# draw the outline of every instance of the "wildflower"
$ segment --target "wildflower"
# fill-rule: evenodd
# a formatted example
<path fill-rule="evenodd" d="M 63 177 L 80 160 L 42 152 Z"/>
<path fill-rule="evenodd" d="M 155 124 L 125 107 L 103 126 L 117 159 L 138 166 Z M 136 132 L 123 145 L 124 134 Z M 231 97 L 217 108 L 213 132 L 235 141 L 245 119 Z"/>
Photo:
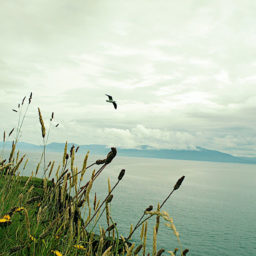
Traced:
<path fill-rule="evenodd" d="M 24 207 L 20 207 L 16 208 L 14 212 L 20 212 L 24 210 Z"/>
<path fill-rule="evenodd" d="M 83 250 L 86 250 L 84 246 L 80 245 L 74 245 L 75 248 Z"/>
<path fill-rule="evenodd" d="M 5 218 L 1 218 L 0 221 L 0 226 L 3 225 L 11 224 L 11 220 Z"/>
<path fill-rule="evenodd" d="M 36 238 L 31 235 L 30 234 L 30 239 L 35 242 L 37 242 Z"/>
<path fill-rule="evenodd" d="M 51 252 L 58 256 L 62 256 L 62 253 L 57 250 L 52 250 Z"/>
<path fill-rule="evenodd" d="M 5 219 L 10 221 L 11 218 L 10 215 L 5 215 L 4 214 L 3 219 Z"/>

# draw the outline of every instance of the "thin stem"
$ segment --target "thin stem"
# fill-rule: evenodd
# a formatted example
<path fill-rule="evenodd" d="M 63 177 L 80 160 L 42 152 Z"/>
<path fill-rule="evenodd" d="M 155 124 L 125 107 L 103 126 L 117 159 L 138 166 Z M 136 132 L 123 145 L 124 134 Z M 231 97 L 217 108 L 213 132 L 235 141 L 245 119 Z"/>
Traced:
<path fill-rule="evenodd" d="M 141 221 L 145 214 L 145 212 L 138 222 L 135 227 L 131 234 L 127 237 L 129 238 L 126 238 L 126 241 L 128 241 L 131 237 L 135 231 L 136 230 L 146 221 L 154 215 L 151 215 L 147 217 L 142 221 Z M 166 202 L 170 197 L 175 190 L 176 189 L 173 189 L 162 203 L 163 204 L 161 204 L 159 209 L 161 209 Z"/>
<path fill-rule="evenodd" d="M 91 222 L 98 212 L 102 206 L 107 200 L 108 198 L 116 187 L 120 181 L 119 179 L 117 182 L 105 198 L 101 204 L 95 212 L 94 214 L 89 221 L 85 226 L 84 228 L 86 228 Z"/>
<path fill-rule="evenodd" d="M 106 205 L 103 209 L 103 210 L 100 215 L 99 218 L 98 218 L 90 232 L 91 233 L 93 231 L 99 220 L 102 216 L 106 208 Z"/>

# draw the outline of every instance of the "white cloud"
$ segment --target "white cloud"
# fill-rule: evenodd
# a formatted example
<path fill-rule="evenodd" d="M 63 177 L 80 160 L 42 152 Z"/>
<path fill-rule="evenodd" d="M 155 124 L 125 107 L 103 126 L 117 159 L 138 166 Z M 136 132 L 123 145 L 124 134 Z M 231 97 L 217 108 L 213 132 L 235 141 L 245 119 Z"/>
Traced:
<path fill-rule="evenodd" d="M 115 144 L 121 146 L 136 147 L 140 144 L 166 148 L 192 148 L 198 146 L 231 152 L 235 154 L 255 155 L 254 139 L 256 131 L 255 115 L 256 103 L 255 70 L 256 38 L 254 33 L 256 21 L 254 12 L 256 5 L 255 1 L 250 0 L 233 2 L 216 0 L 206 2 L 188 0 L 186 5 L 180 1 L 119 1 L 92 2 L 79 0 L 72 3 L 68 0 L 58 1 L 36 0 L 27 5 L 24 0 L 20 0 L 16 2 L 3 1 L 0 11 L 0 32 L 2 36 L 0 46 L 0 62 L 1 120 L 5 120 L 3 129 L 10 130 L 15 123 L 15 117 L 9 113 L 25 95 L 34 92 L 33 102 L 24 127 L 23 138 L 31 142 L 38 142 L 40 131 L 35 134 L 35 123 L 38 119 L 36 107 L 40 106 L 44 116 L 49 116 L 53 110 L 61 124 L 59 130 L 53 131 L 52 140 L 63 141 L 67 139 L 79 144 L 96 143 Z M 111 105 L 105 102 L 105 93 L 112 94 L 118 103 L 118 110 L 114 110 Z"/>

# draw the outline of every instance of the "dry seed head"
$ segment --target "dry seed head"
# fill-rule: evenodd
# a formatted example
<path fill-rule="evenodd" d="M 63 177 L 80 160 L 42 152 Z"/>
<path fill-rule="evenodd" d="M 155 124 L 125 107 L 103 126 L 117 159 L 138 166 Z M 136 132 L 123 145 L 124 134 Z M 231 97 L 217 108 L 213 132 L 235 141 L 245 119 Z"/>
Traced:
<path fill-rule="evenodd" d="M 40 166 L 41 162 L 40 161 L 37 165 L 36 171 L 35 174 L 37 176 Z"/>
<path fill-rule="evenodd" d="M 95 191 L 94 201 L 93 206 L 94 212 L 96 208 L 96 206 L 97 198 L 96 193 Z"/>
<path fill-rule="evenodd" d="M 94 180 L 90 180 L 90 181 L 87 188 L 86 187 L 85 194 L 85 198 L 89 206 L 89 203 L 90 205 L 89 198 L 90 192 L 92 187 L 93 181 Z"/>
<path fill-rule="evenodd" d="M 109 207 L 107 202 L 105 206 L 106 212 L 106 218 L 107 224 L 109 227 L 110 223 L 110 212 Z"/>
<path fill-rule="evenodd" d="M 46 133 L 46 129 L 45 128 L 44 123 L 40 109 L 41 108 L 38 108 L 39 118 L 40 123 L 41 125 L 42 137 L 44 138 Z"/>
<path fill-rule="evenodd" d="M 32 91 L 30 94 L 29 101 L 29 105 L 31 103 L 32 97 Z"/>
<path fill-rule="evenodd" d="M 25 155 L 23 155 L 16 165 L 14 169 L 13 168 L 13 173 L 14 173 L 19 169 L 20 165 L 25 157 Z M 17 155 L 17 157 L 18 157 L 18 156 Z"/>
<path fill-rule="evenodd" d="M 97 252 L 96 256 L 97 255 L 101 255 L 102 253 L 103 246 L 104 242 L 103 236 L 101 236 L 98 247 Z"/>
<path fill-rule="evenodd" d="M 9 158 L 9 162 L 11 162 L 16 148 L 16 143 L 13 142 L 12 144 L 12 148 Z"/>
<path fill-rule="evenodd" d="M 15 109 L 12 109 L 13 112 L 19 112 Z"/>
<path fill-rule="evenodd" d="M 23 167 L 23 171 L 25 169 L 28 162 L 28 160 L 27 158 Z"/>
<path fill-rule="evenodd" d="M 20 105 L 23 105 L 26 98 L 26 96 L 25 96 L 22 101 L 22 104 Z"/>
<path fill-rule="evenodd" d="M 109 195 L 111 192 L 111 188 L 110 179 L 108 177 L 108 191 Z"/>
<path fill-rule="evenodd" d="M 144 212 L 149 212 L 153 210 L 153 206 L 151 205 L 147 208 L 146 208 Z"/>
<path fill-rule="evenodd" d="M 144 232 L 143 247 L 143 255 L 145 255 L 146 249 L 147 234 L 147 227 L 148 223 L 146 220 L 145 225 Z"/>
<path fill-rule="evenodd" d="M 7 141 L 6 140 L 6 132 L 4 130 L 3 137 L 3 142 Z"/>
<path fill-rule="evenodd" d="M 70 156 L 72 156 L 74 148 L 75 148 L 74 144 L 73 144 L 70 149 Z"/>
<path fill-rule="evenodd" d="M 67 149 L 67 141 L 66 141 L 64 149 L 63 160 L 63 166 L 65 166 L 66 159 Z"/>
<path fill-rule="evenodd" d="M 86 171 L 87 164 L 88 154 L 89 156 L 89 151 L 88 151 L 84 159 L 83 164 L 82 170 L 81 174 L 80 181 L 82 180 L 84 175 Z"/>
<path fill-rule="evenodd" d="M 75 155 L 74 151 L 74 147 L 72 146 L 73 147 L 70 154 L 71 156 L 71 171 L 73 175 L 74 165 Z"/>
<path fill-rule="evenodd" d="M 134 255 L 137 255 L 141 250 L 143 245 L 141 244 L 138 246 L 137 247 L 134 251 Z"/>
<path fill-rule="evenodd" d="M 65 173 L 64 179 L 63 186 L 62 184 L 61 192 L 60 201 L 63 202 L 64 201 L 64 197 L 66 189 L 68 175 L 66 174 Z"/>
<path fill-rule="evenodd" d="M 144 223 L 143 223 L 141 228 L 141 232 L 140 236 L 141 242 L 143 240 L 144 232 Z"/>
<path fill-rule="evenodd" d="M 112 251 L 111 253 L 112 246 L 111 246 L 107 248 L 102 255 L 103 256 L 107 256 L 111 255 Z"/>
<path fill-rule="evenodd" d="M 34 188 L 34 186 L 32 185 L 27 192 L 28 194 L 31 193 Z"/>
<path fill-rule="evenodd" d="M 111 202 L 113 198 L 113 194 L 110 194 L 107 198 L 106 203 L 110 203 Z"/>
<path fill-rule="evenodd" d="M 55 161 L 53 161 L 51 165 L 51 166 L 48 177 L 49 179 L 51 175 L 54 167 Z"/>
<path fill-rule="evenodd" d="M 180 189 L 179 188 L 181 185 L 185 177 L 186 176 L 182 176 L 176 183 L 174 187 L 174 190 Z"/>
<path fill-rule="evenodd" d="M 16 164 L 18 162 L 20 151 L 18 149 L 16 156 Z"/>
<path fill-rule="evenodd" d="M 183 252 L 183 256 L 187 256 L 186 255 L 189 251 L 189 249 L 185 249 Z"/>
<path fill-rule="evenodd" d="M 106 158 L 105 163 L 108 164 L 113 160 L 117 153 L 117 151 L 115 147 L 111 147 L 111 150 L 108 154 Z"/>
<path fill-rule="evenodd" d="M 8 137 L 9 136 L 10 137 L 14 130 L 14 127 L 9 133 Z"/>
<path fill-rule="evenodd" d="M 105 163 L 105 159 L 101 160 L 99 159 L 98 161 L 97 159 L 95 163 L 98 165 L 103 164 Z"/>
<path fill-rule="evenodd" d="M 28 185 L 31 180 L 33 176 L 33 171 L 32 174 L 28 179 L 24 186 L 24 188 Z"/>
<path fill-rule="evenodd" d="M 115 223 L 113 224 L 106 229 L 106 232 L 110 232 L 112 230 L 116 227 L 117 223 Z"/>
<path fill-rule="evenodd" d="M 133 225 L 131 223 L 130 230 L 129 237 L 133 231 Z"/>
<path fill-rule="evenodd" d="M 119 174 L 118 179 L 119 181 L 124 177 L 125 173 L 125 169 L 122 169 Z"/>
<path fill-rule="evenodd" d="M 75 150 L 76 154 L 78 152 L 79 148 L 79 146 L 77 146 Z"/>
<path fill-rule="evenodd" d="M 157 236 L 156 227 L 154 227 L 153 234 L 153 250 L 152 255 L 155 256 L 156 256 L 157 250 Z"/>
<path fill-rule="evenodd" d="M 135 246 L 135 243 L 133 243 L 129 248 L 127 251 L 127 252 L 126 256 L 131 256 L 132 254 L 132 252 Z"/>
<path fill-rule="evenodd" d="M 156 233 L 158 233 L 158 231 L 160 223 L 160 215 L 157 215 L 156 220 Z M 161 212 L 160 211 L 160 204 L 158 203 L 157 211 Z"/>
<path fill-rule="evenodd" d="M 100 200 L 99 200 L 96 205 L 95 210 L 97 210 L 100 204 Z"/>
<path fill-rule="evenodd" d="M 60 171 L 60 165 L 58 165 L 58 167 L 56 171 L 56 176 L 58 180 L 59 169 Z"/>
<path fill-rule="evenodd" d="M 164 251 L 165 253 L 165 249 L 161 248 L 163 249 L 161 249 L 157 252 L 156 256 L 161 256 Z"/>

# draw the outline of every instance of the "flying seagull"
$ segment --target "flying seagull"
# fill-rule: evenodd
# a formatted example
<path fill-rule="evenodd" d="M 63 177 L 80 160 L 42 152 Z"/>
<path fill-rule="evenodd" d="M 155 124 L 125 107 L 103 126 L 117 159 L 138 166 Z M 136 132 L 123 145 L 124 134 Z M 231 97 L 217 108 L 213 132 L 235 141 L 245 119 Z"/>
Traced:
<path fill-rule="evenodd" d="M 108 96 L 109 99 L 105 101 L 113 104 L 115 109 L 117 109 L 117 105 L 115 101 L 114 102 L 112 97 L 113 96 L 111 96 L 107 94 L 104 95 Z"/>

